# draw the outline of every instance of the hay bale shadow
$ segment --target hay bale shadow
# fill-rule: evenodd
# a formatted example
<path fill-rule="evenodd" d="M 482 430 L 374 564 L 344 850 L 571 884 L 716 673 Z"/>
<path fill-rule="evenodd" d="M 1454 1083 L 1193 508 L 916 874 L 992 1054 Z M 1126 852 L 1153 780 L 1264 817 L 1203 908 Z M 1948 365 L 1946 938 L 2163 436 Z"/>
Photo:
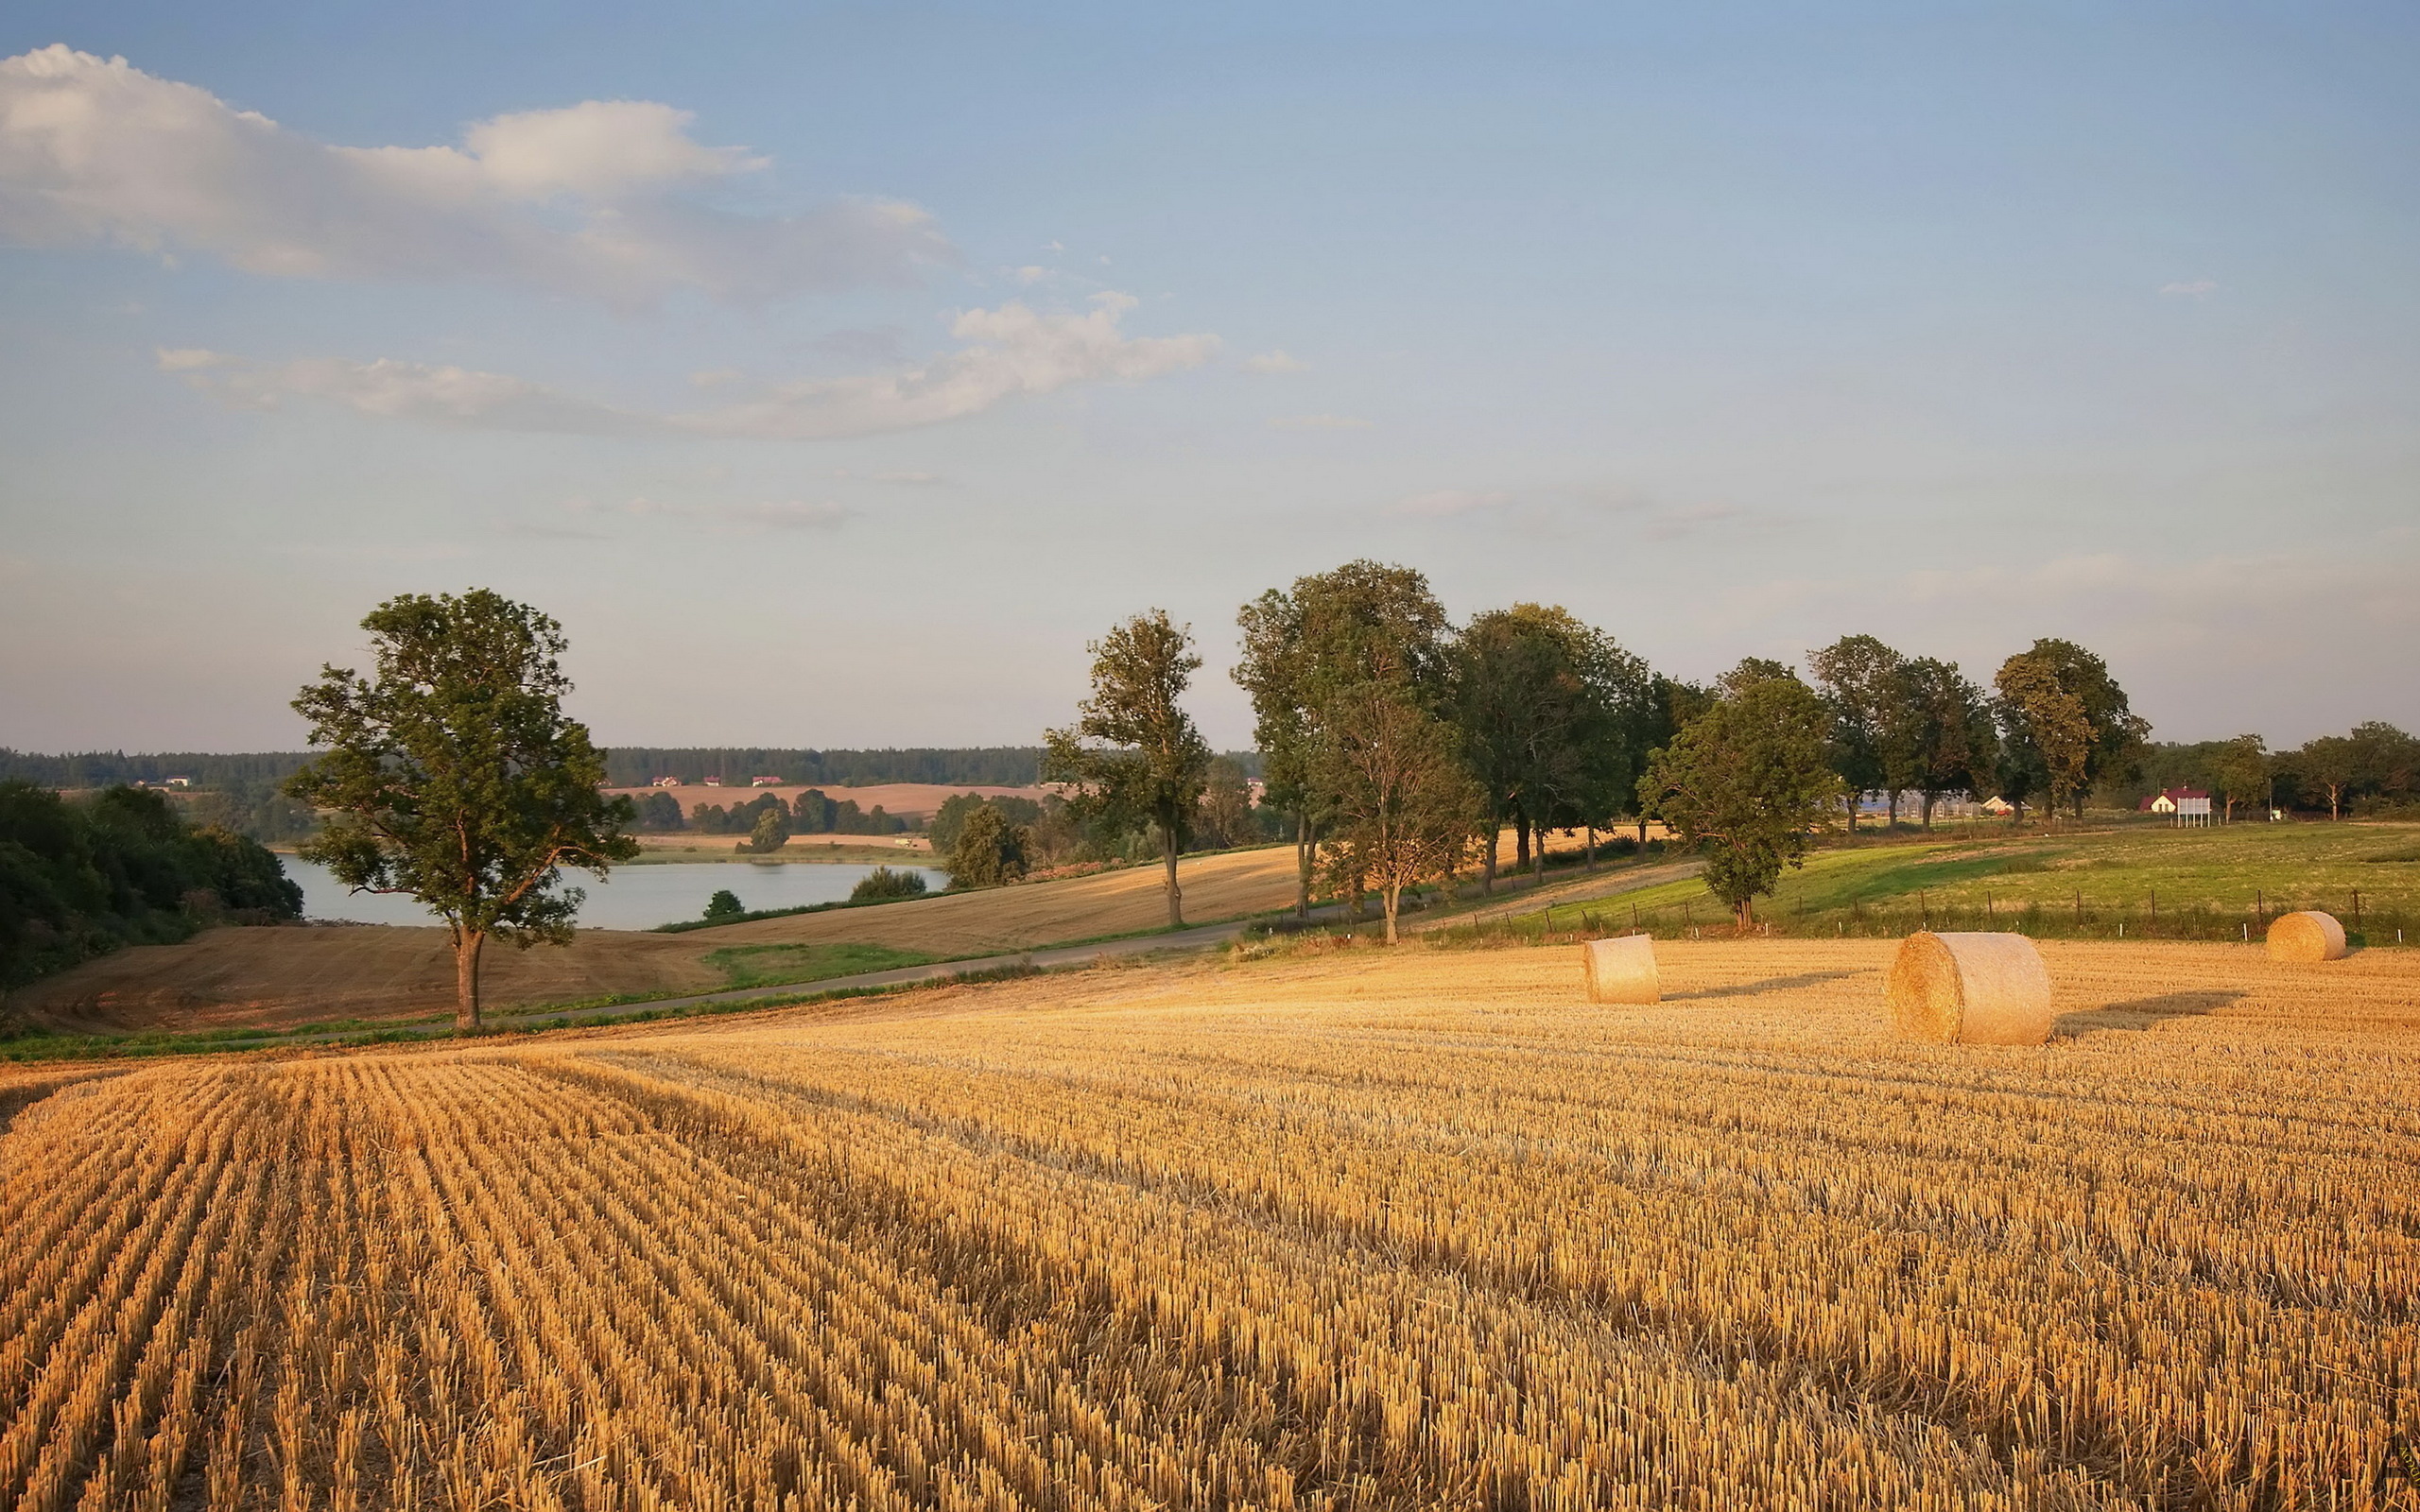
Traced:
<path fill-rule="evenodd" d="M 1875 973 L 1877 968 L 1858 969 L 1812 971 L 1730 986 L 1708 988 L 1663 994 L 1665 1002 L 1714 999 L 1760 995 L 1765 992 L 1812 986 Z"/>
<path fill-rule="evenodd" d="M 2053 1038 L 2075 1038 L 2100 1031 L 2140 1032 L 2169 1019 L 2207 1015 L 2249 994 L 2234 988 L 2175 992 L 2106 1005 L 2099 1008 L 2063 1014 L 2054 1022 Z"/>

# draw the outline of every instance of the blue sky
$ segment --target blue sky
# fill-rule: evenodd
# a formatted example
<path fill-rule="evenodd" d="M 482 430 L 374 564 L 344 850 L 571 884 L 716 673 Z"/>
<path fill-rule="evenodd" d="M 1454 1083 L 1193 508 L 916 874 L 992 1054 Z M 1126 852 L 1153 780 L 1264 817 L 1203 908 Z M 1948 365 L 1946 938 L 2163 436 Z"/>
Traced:
<path fill-rule="evenodd" d="M 572 634 L 577 709 L 607 743 L 828 745 L 1026 743 L 1073 712 L 1091 635 L 1151 605 L 1193 622 L 1208 661 L 1194 707 L 1216 743 L 1247 743 L 1249 711 L 1226 679 L 1239 602 L 1360 554 L 1421 567 L 1458 616 L 1520 599 L 1561 603 L 1682 677 L 1867 631 L 1982 677 L 2038 634 L 2100 649 L 2166 738 L 2303 737 L 2372 717 L 2420 727 L 2420 11 L 2377 6 L 1230 7 L 162 7 L 16 4 L 0 21 L 0 743 L 26 747 L 292 747 L 301 730 L 285 703 L 322 661 L 358 658 L 360 614 L 391 593 L 491 586 L 546 607 Z"/>

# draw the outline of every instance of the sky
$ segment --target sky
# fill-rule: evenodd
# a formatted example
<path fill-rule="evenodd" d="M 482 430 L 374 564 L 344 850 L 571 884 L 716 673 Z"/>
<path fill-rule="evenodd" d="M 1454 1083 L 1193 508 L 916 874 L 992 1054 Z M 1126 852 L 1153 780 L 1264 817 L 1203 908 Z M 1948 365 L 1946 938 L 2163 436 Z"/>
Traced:
<path fill-rule="evenodd" d="M 2304 738 L 2420 715 L 2420 9 L 2390 5 L 1277 6 L 14 4 L 0 27 L 0 746 L 37 749 L 298 749 L 293 694 L 325 663 L 364 664 L 363 614 L 393 593 L 493 587 L 563 623 L 576 713 L 605 745 L 834 747 L 1032 744 L 1084 695 L 1087 640 L 1152 607 L 1191 624 L 1205 660 L 1189 705 L 1216 747 L 1250 745 L 1250 707 L 1230 680 L 1239 604 L 1358 556 L 1421 569 L 1455 618 L 1520 601 L 1562 604 L 1671 675 L 1704 680 L 1749 654 L 1792 661 L 1847 632 L 1955 661 L 1979 680 L 2040 635 L 2099 651 L 2163 739 Z"/>

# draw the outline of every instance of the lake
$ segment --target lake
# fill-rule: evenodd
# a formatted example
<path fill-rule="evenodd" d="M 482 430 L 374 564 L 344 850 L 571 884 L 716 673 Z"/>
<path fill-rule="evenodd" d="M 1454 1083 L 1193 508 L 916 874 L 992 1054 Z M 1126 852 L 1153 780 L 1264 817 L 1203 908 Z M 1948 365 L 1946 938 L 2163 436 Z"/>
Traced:
<path fill-rule="evenodd" d="M 870 866 L 829 864 L 669 863 L 618 868 L 606 882 L 574 871 L 566 876 L 588 893 L 577 921 L 581 927 L 635 930 L 701 917 L 708 899 L 718 889 L 731 889 L 750 910 L 786 908 L 844 901 L 856 883 L 875 868 Z M 352 894 L 321 866 L 286 854 L 279 856 L 287 876 L 302 888 L 305 918 L 383 924 L 430 924 L 439 920 L 415 900 L 406 896 Z M 947 885 L 947 873 L 931 868 L 896 868 L 921 872 L 936 893 Z"/>

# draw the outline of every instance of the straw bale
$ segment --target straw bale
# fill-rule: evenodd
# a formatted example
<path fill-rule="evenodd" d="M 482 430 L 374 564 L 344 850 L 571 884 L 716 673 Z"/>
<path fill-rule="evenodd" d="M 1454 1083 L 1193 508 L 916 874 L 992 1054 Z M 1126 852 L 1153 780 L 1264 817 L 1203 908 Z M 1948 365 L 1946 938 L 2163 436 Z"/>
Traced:
<path fill-rule="evenodd" d="M 2347 954 L 2346 936 L 2341 921 L 2326 912 L 2312 910 L 2283 915 L 2273 922 L 2266 936 L 2267 952 L 2273 959 L 2301 963 L 2316 963 L 2342 959 Z"/>
<path fill-rule="evenodd" d="M 1903 1037 L 1950 1043 L 2036 1046 L 2048 1040 L 2052 1023 L 2050 981 L 2033 941 L 2016 933 L 1919 933 L 1908 936 L 1897 953 L 1888 978 L 1886 995 L 1891 1017 Z"/>
<path fill-rule="evenodd" d="M 1583 946 L 1587 988 L 1590 1001 L 1598 1003 L 1651 1004 L 1660 1002 L 1660 981 L 1651 936 L 1640 935 L 1586 941 Z"/>

